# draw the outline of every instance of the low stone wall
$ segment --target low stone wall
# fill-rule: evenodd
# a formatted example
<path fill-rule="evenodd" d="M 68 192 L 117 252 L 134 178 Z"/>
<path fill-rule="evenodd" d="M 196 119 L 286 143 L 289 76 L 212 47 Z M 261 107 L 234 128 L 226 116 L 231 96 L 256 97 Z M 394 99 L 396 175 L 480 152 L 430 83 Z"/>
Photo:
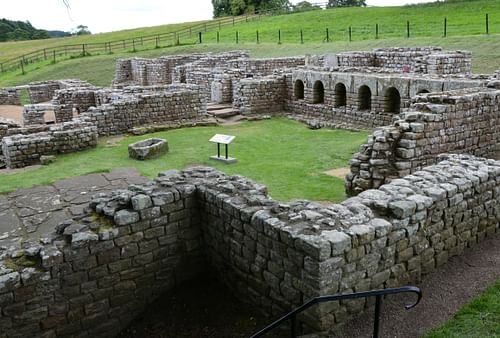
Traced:
<path fill-rule="evenodd" d="M 417 96 L 410 112 L 404 113 L 401 119 L 388 126 L 377 129 L 368 139 L 368 143 L 360 146 L 360 152 L 355 154 L 350 162 L 351 171 L 346 177 L 346 189 L 349 194 L 356 194 L 364 190 L 378 187 L 394 178 L 402 177 L 421 169 L 425 166 L 436 163 L 438 154 L 446 152 L 454 152 L 471 154 L 493 158 L 497 158 L 500 154 L 500 91 L 492 89 L 480 88 L 447 92 Z"/>
<path fill-rule="evenodd" d="M 54 111 L 54 106 L 50 104 L 51 105 L 45 104 L 33 104 L 29 105 L 25 105 L 23 111 L 23 120 L 24 126 L 40 125 L 46 123 L 44 116 L 47 111 Z"/>
<path fill-rule="evenodd" d="M 76 120 L 49 127 L 47 131 L 25 135 L 20 134 L 4 137 L 1 142 L 2 150 L 6 165 L 10 168 L 19 168 L 34 164 L 38 164 L 41 156 L 53 154 L 74 152 L 94 147 L 97 145 L 97 128 L 93 124 L 81 121 L 76 119 Z"/>
<path fill-rule="evenodd" d="M 74 113 L 79 114 L 85 112 L 91 107 L 97 106 L 95 94 L 99 88 L 91 87 L 75 87 L 71 88 L 58 90 L 53 95 L 52 103 L 56 109 L 54 111 L 57 123 L 70 121 L 74 118 Z"/>
<path fill-rule="evenodd" d="M 471 74 L 471 52 L 461 51 L 452 52 L 444 51 L 439 47 L 418 47 L 416 48 L 387 48 L 377 49 L 367 52 L 350 52 L 331 55 L 325 58 L 325 67 L 375 67 L 396 70 L 400 72 L 407 72 L 428 74 L 435 75 L 458 74 Z"/>
<path fill-rule="evenodd" d="M 234 89 L 234 96 L 233 107 L 238 108 L 241 114 L 256 113 L 265 113 L 282 112 L 284 107 L 284 100 L 286 93 L 286 82 L 284 76 L 270 76 L 256 79 L 241 79 L 236 85 Z"/>
<path fill-rule="evenodd" d="M 305 65 L 305 57 L 284 57 L 282 58 L 274 58 L 252 59 L 244 58 L 246 59 L 240 59 L 230 60 L 226 62 L 225 66 L 229 68 L 238 69 L 243 72 L 247 74 L 251 74 L 253 76 L 263 76 L 272 75 L 275 70 L 300 67 Z"/>
<path fill-rule="evenodd" d="M 90 204 L 91 213 L 82 219 L 62 222 L 56 233 L 43 238 L 42 244 L 26 243 L 24 251 L 3 251 L 0 272 L 1 333 L 10 336 L 62 336 L 82 334 L 111 337 L 126 326 L 156 296 L 211 266 L 239 297 L 258 306 L 264 312 L 278 316 L 315 296 L 396 286 L 415 282 L 470 246 L 498 232 L 500 217 L 500 162 L 458 155 L 445 155 L 442 162 L 375 190 L 369 190 L 340 204 L 325 205 L 306 201 L 279 203 L 267 197 L 266 188 L 239 176 L 226 176 L 209 168 L 192 168 L 179 173 L 174 171 L 166 172 L 151 183 L 96 196 Z M 317 331 L 329 329 L 365 307 L 365 299 L 317 306 L 308 312 L 299 320 Z"/>
<path fill-rule="evenodd" d="M 83 119 L 96 125 L 100 136 L 105 135 L 123 134 L 133 128 L 157 123 L 194 121 L 206 116 L 207 94 L 201 87 L 193 85 L 167 85 L 169 86 L 143 87 L 131 87 L 119 92 L 105 92 L 112 98 L 108 103 L 92 108 L 80 115 Z"/>
<path fill-rule="evenodd" d="M 18 88 L 0 88 L 0 105 L 21 105 L 21 100 L 20 96 L 22 91 Z"/>
<path fill-rule="evenodd" d="M 76 79 L 68 79 L 66 80 L 55 80 L 36 82 L 31 83 L 27 86 L 31 102 L 33 104 L 51 101 L 56 91 L 56 90 L 74 87 L 92 87 L 88 82 Z"/>

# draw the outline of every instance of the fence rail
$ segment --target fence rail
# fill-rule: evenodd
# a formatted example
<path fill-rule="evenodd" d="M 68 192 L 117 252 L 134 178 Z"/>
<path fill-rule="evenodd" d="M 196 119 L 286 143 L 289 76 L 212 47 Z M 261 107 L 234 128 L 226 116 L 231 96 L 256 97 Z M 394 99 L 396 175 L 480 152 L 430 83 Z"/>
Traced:
<path fill-rule="evenodd" d="M 284 10 L 275 8 L 239 16 L 224 17 L 217 19 L 201 23 L 175 31 L 141 36 L 133 38 L 97 43 L 93 43 L 71 44 L 38 50 L 1 62 L 0 63 L 0 73 L 21 69 L 23 74 L 26 65 L 41 61 L 50 61 L 55 63 L 58 58 L 70 56 L 85 56 L 95 53 L 111 53 L 118 50 L 130 50 L 134 51 L 139 47 L 151 47 L 155 48 L 179 44 L 194 43 L 199 40 L 199 34 L 221 29 L 222 27 L 233 26 L 238 23 L 258 20 L 263 16 L 282 14 Z M 325 9 L 327 2 L 312 4 Z"/>

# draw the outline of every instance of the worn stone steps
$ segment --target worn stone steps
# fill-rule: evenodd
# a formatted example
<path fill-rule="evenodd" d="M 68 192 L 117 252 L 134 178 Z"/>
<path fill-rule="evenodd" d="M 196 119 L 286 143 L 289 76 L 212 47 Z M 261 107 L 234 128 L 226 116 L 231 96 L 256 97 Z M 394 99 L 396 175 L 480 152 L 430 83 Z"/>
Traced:
<path fill-rule="evenodd" d="M 239 111 L 233 108 L 231 104 L 217 104 L 213 103 L 207 105 L 207 112 L 211 115 L 217 118 L 227 118 L 238 115 Z"/>

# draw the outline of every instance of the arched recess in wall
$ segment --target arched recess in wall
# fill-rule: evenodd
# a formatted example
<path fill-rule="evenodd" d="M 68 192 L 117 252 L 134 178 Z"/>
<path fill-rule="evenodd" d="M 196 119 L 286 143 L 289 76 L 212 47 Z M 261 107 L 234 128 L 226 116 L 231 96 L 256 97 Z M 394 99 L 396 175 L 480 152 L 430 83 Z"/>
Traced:
<path fill-rule="evenodd" d="M 294 96 L 296 100 L 304 99 L 304 84 L 302 80 L 299 79 L 295 81 L 294 90 Z"/>
<path fill-rule="evenodd" d="M 347 102 L 346 93 L 347 93 L 346 86 L 342 83 L 337 83 L 334 88 L 335 96 L 334 107 L 341 107 L 346 106 L 346 100 Z"/>
<path fill-rule="evenodd" d="M 313 103 L 316 104 L 323 103 L 324 101 L 324 87 L 323 83 L 319 80 L 315 82 L 313 88 Z"/>
<path fill-rule="evenodd" d="M 387 113 L 398 114 L 400 113 L 401 105 L 401 97 L 399 91 L 394 87 L 389 87 L 385 92 L 384 98 L 385 100 L 384 111 Z"/>
<path fill-rule="evenodd" d="M 371 95 L 372 97 L 371 91 L 369 87 L 365 85 L 364 85 L 359 88 L 358 93 L 358 100 L 359 104 L 358 109 L 361 110 L 370 110 L 371 108 Z"/>

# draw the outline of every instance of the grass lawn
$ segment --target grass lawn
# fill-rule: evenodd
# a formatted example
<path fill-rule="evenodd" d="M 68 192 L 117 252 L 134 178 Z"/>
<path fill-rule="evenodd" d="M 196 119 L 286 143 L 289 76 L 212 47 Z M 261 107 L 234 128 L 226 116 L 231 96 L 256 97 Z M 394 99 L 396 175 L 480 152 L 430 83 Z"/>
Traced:
<path fill-rule="evenodd" d="M 426 338 L 473 338 L 500 337 L 500 280 L 491 287 L 479 297 L 467 305 L 461 308 L 459 312 L 449 321 L 441 327 L 431 332 Z"/>
<path fill-rule="evenodd" d="M 368 133 L 326 129 L 311 130 L 302 124 L 282 118 L 255 122 L 247 122 L 232 126 L 204 127 L 188 128 L 132 137 L 128 136 L 113 145 L 109 138 L 101 138 L 96 149 L 58 156 L 58 161 L 48 166 L 20 173 L 0 175 L 0 192 L 7 192 L 22 187 L 47 184 L 63 178 L 95 172 L 106 172 L 118 167 L 135 167 L 144 175 L 154 179 L 160 171 L 174 168 L 181 169 L 191 165 L 209 165 L 230 174 L 238 174 L 243 175 L 268 186 L 270 195 L 277 200 L 285 201 L 301 198 L 316 200 L 342 201 L 345 197 L 342 179 L 326 175 L 322 172 L 333 168 L 346 167 L 351 156 L 366 139 Z M 150 161 L 138 161 L 128 158 L 127 144 L 150 137 L 160 137 L 168 140 L 170 151 L 167 155 Z M 237 136 L 235 140 L 230 146 L 230 155 L 239 159 L 237 164 L 229 165 L 208 160 L 208 156 L 216 154 L 216 146 L 207 140 L 216 133 L 223 133 Z"/>

